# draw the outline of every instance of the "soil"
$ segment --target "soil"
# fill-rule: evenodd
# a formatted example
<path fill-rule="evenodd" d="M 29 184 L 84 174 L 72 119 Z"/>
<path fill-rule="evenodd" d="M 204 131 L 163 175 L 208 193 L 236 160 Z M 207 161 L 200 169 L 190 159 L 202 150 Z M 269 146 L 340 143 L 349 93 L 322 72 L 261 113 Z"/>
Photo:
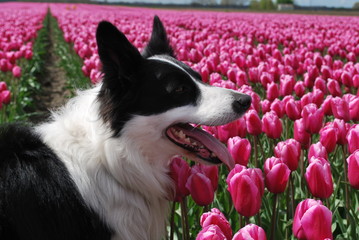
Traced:
<path fill-rule="evenodd" d="M 64 69 L 60 67 L 60 57 L 55 54 L 54 44 L 55 44 L 52 32 L 52 29 L 49 25 L 49 34 L 46 59 L 44 68 L 44 72 L 38 77 L 38 81 L 40 82 L 41 86 L 41 93 L 35 97 L 35 110 L 36 114 L 29 119 L 34 123 L 38 123 L 46 120 L 50 115 L 50 110 L 54 110 L 58 108 L 64 104 L 67 100 L 67 96 L 71 95 L 70 91 L 66 87 L 67 83 L 66 76 Z"/>

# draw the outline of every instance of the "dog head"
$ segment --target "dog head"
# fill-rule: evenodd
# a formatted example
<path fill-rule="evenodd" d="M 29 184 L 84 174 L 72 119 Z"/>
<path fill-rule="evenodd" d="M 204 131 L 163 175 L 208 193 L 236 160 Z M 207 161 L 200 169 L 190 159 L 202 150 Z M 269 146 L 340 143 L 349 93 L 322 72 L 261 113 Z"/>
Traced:
<path fill-rule="evenodd" d="M 211 163 L 225 162 L 230 168 L 234 165 L 226 148 L 217 140 L 209 134 L 193 126 L 198 124 L 211 125 L 222 125 L 238 119 L 250 107 L 251 98 L 247 95 L 231 90 L 209 86 L 203 83 L 199 74 L 184 63 L 177 60 L 167 38 L 166 32 L 160 19 L 156 16 L 154 20 L 151 38 L 142 54 L 129 42 L 123 33 L 110 23 L 104 21 L 99 24 L 96 34 L 99 55 L 103 66 L 104 79 L 98 97 L 100 104 L 100 113 L 106 123 L 108 123 L 117 137 L 121 136 L 130 130 L 148 137 L 141 142 L 153 142 L 162 146 L 173 155 L 180 154 L 195 160 Z"/>

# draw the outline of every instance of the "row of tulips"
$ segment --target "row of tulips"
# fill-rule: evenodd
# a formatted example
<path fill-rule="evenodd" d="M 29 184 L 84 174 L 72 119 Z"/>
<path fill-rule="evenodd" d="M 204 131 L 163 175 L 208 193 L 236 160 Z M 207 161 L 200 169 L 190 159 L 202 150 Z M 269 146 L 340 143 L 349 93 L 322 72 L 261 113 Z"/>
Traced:
<path fill-rule="evenodd" d="M 36 40 L 38 30 L 42 28 L 42 22 L 45 16 L 47 8 L 46 4 L 13 3 L 1 3 L 0 5 L 1 9 L 0 16 L 2 20 L 0 24 L 0 104 L 0 110 L 6 105 L 10 104 L 11 100 L 12 91 L 16 91 L 15 95 L 21 94 L 19 88 L 19 79 L 22 75 L 22 66 L 26 66 L 28 61 L 32 59 L 33 55 L 33 45 L 35 38 Z M 0 115 L 6 115 L 5 113 L 1 113 Z M 5 120 L 0 117 L 1 121 Z"/>
<path fill-rule="evenodd" d="M 116 25 L 138 49 L 142 50 L 149 38 L 153 14 L 158 14 L 163 21 L 178 59 L 200 72 L 203 81 L 215 86 L 227 88 L 246 93 L 252 97 L 252 106 L 243 118 L 229 124 L 217 127 L 201 126 L 225 144 L 238 165 L 229 172 L 223 167 L 190 166 L 184 159 L 176 157 L 170 165 L 171 175 L 176 184 L 175 201 L 180 202 L 181 214 L 176 211 L 179 205 L 173 205 L 173 214 L 181 215 L 182 221 L 176 221 L 176 216 L 172 216 L 172 230 L 182 227 L 182 231 L 176 231 L 186 239 L 193 238 L 199 232 L 196 239 L 288 239 L 291 235 L 299 239 L 332 239 L 336 238 L 355 239 L 359 232 L 358 202 L 359 150 L 359 128 L 357 122 L 359 118 L 359 33 L 357 29 L 359 17 L 346 17 L 207 12 L 156 10 L 84 5 L 69 6 L 65 5 L 50 5 L 52 12 L 57 19 L 66 41 L 72 44 L 76 53 L 83 59 L 82 71 L 94 84 L 101 80 L 100 64 L 95 38 L 96 24 L 102 20 L 108 20 Z M 201 220 L 193 219 L 202 214 Z M 215 207 L 207 213 L 209 207 Z"/>

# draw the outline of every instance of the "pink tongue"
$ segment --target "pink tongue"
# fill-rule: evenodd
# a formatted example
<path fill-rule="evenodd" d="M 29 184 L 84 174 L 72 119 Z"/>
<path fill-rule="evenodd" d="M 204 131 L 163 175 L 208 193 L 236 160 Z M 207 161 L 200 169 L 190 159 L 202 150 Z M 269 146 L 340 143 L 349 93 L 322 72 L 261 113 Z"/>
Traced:
<path fill-rule="evenodd" d="M 182 125 L 177 125 L 184 133 L 186 135 L 199 141 L 211 151 L 216 154 L 220 161 L 227 165 L 227 166 L 230 170 L 234 168 L 235 164 L 235 163 L 232 157 L 228 151 L 224 144 L 223 144 L 217 139 L 210 134 L 200 129 L 193 127 L 188 124 L 180 124 Z"/>

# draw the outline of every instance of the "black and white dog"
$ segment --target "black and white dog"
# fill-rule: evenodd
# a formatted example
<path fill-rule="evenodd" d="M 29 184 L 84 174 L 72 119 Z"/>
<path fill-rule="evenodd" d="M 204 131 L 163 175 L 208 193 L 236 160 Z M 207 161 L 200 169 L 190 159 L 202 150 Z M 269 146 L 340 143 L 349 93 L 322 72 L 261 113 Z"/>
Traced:
<path fill-rule="evenodd" d="M 50 121 L 35 127 L 11 124 L 0 127 L 0 239 L 52 240 L 57 239 L 126 239 L 130 240 L 151 239 L 157 240 L 164 236 L 168 205 L 168 200 L 173 192 L 173 184 L 168 175 L 169 161 L 173 155 L 179 154 L 194 160 L 215 164 L 223 162 L 230 167 L 234 165 L 225 147 L 209 134 L 189 124 L 221 125 L 228 123 L 240 117 L 251 105 L 251 97 L 234 91 L 202 84 L 200 75 L 185 64 L 175 59 L 163 26 L 159 18 L 155 17 L 151 40 L 142 55 L 115 26 L 108 22 L 100 22 L 96 35 L 99 55 L 103 65 L 104 78 L 102 83 L 92 89 L 81 92 L 61 109 L 53 113 Z"/>

